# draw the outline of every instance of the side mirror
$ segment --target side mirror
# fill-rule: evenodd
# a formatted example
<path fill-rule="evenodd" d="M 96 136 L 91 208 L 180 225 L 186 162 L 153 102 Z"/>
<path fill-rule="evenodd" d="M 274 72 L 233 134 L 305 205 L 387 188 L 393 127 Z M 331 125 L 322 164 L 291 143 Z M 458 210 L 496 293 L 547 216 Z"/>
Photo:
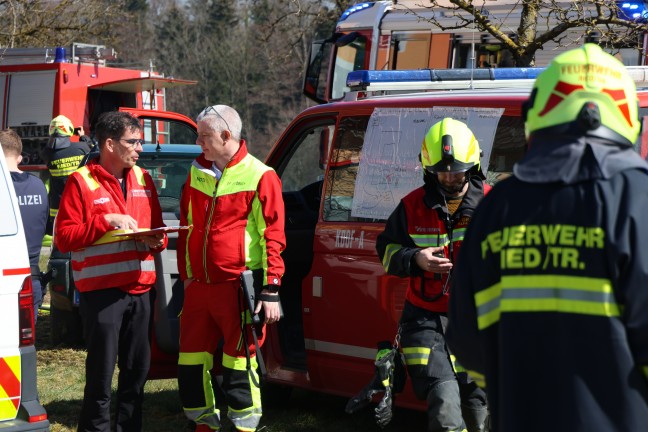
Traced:
<path fill-rule="evenodd" d="M 333 37 L 326 40 L 321 40 L 311 43 L 310 60 L 304 75 L 303 92 L 305 96 L 318 103 L 325 103 L 329 101 L 328 90 L 327 86 L 328 80 L 329 67 L 336 37 Z"/>

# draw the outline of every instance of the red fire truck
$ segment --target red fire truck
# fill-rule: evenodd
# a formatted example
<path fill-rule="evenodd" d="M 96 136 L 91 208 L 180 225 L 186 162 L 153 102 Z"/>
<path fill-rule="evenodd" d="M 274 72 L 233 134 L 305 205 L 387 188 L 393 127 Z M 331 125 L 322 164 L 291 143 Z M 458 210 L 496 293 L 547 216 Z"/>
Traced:
<path fill-rule="evenodd" d="M 345 84 L 348 72 L 356 70 L 400 70 L 426 68 L 483 68 L 513 66 L 510 55 L 501 42 L 488 33 L 478 30 L 471 24 L 472 16 L 464 11 L 453 11 L 454 6 L 447 0 L 437 1 L 434 8 L 427 2 L 420 0 L 384 0 L 357 3 L 342 14 L 336 25 L 334 33 L 327 39 L 314 42 L 311 49 L 310 63 L 306 73 L 303 91 L 306 96 L 320 103 L 341 98 L 348 89 Z M 481 13 L 488 16 L 491 23 L 515 40 L 520 24 L 522 6 L 518 0 L 498 0 L 494 1 L 475 1 L 475 7 L 480 8 Z M 581 26 L 564 31 L 559 40 L 548 40 L 535 55 L 535 66 L 545 66 L 556 55 L 565 50 L 596 39 L 601 35 L 595 32 L 587 35 Z M 625 65 L 645 65 L 646 36 L 642 41 L 631 41 L 623 45 L 615 44 L 613 51 L 622 57 Z M 618 11 L 625 18 L 634 20 L 646 18 L 646 7 L 643 1 L 616 1 L 609 4 L 610 11 Z M 557 19 L 554 14 L 545 13 L 546 19 L 538 19 L 537 32 L 542 33 L 575 15 L 574 2 L 555 2 L 557 7 L 564 9 L 567 18 Z M 590 2 L 581 2 L 582 16 L 586 16 L 595 8 Z M 642 54 L 637 50 L 637 46 L 643 46 Z"/>
<path fill-rule="evenodd" d="M 40 150 L 47 144 L 49 123 L 56 116 L 62 114 L 69 118 L 75 127 L 83 127 L 86 134 L 90 135 L 95 121 L 101 113 L 124 107 L 135 109 L 165 111 L 165 88 L 197 83 L 193 81 L 166 78 L 153 70 L 138 70 L 109 66 L 106 62 L 117 59 L 115 51 L 104 46 L 74 43 L 69 47 L 43 48 L 20 48 L 0 50 L 0 127 L 14 129 L 21 136 L 24 148 L 23 163 L 25 169 L 46 170 L 39 156 Z M 147 123 L 146 142 L 167 142 L 168 131 L 157 128 L 155 123 Z"/>

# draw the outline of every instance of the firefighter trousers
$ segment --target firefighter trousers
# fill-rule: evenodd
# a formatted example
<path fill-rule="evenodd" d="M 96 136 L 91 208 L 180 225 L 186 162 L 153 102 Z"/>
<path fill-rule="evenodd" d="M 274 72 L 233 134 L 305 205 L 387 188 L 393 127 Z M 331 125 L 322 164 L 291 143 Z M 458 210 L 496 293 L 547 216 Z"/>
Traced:
<path fill-rule="evenodd" d="M 252 335 L 249 314 L 242 306 L 243 300 L 239 280 L 230 282 L 209 284 L 193 281 L 185 290 L 184 303 L 180 318 L 180 349 L 178 373 L 178 383 L 180 396 L 186 416 L 199 425 L 205 425 L 214 430 L 220 429 L 220 414 L 215 400 L 210 371 L 213 367 L 214 356 L 222 339 L 223 357 L 222 361 L 223 377 L 223 390 L 227 398 L 228 417 L 238 430 L 255 431 L 262 414 L 260 390 L 254 383 L 259 383 L 254 341 Z M 263 343 L 265 332 L 265 326 L 259 339 L 259 346 Z M 246 357 L 246 344 L 250 354 L 250 366 Z"/>
<path fill-rule="evenodd" d="M 110 432 L 110 415 L 111 385 L 116 361 L 119 368 L 115 422 L 117 432 L 137 432 L 142 430 L 142 407 L 144 388 L 150 365 L 149 323 L 151 309 L 149 292 L 132 296 L 118 288 L 109 288 L 80 294 L 80 311 L 87 350 L 86 369 L 86 383 L 78 430 L 92 432 Z"/>
<path fill-rule="evenodd" d="M 481 432 L 486 430 L 485 425 L 488 413 L 485 393 L 464 372 L 456 373 L 452 358 L 445 341 L 445 329 L 447 325 L 446 315 L 419 308 L 406 301 L 400 322 L 401 332 L 401 346 L 416 397 L 428 403 L 428 432 L 450 432 L 468 430 L 468 432 Z"/>

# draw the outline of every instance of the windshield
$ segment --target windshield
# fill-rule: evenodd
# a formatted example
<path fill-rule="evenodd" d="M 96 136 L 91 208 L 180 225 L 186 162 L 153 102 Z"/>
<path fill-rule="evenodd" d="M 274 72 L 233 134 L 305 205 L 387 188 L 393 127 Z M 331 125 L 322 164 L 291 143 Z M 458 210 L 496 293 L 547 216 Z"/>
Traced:
<path fill-rule="evenodd" d="M 138 165 L 147 170 L 150 174 L 154 181 L 159 197 L 160 204 L 163 212 L 167 212 L 176 213 L 179 209 L 180 198 L 183 187 L 186 181 L 191 163 L 197 155 L 192 153 L 184 155 L 175 154 L 171 155 L 163 155 L 155 154 L 151 156 L 142 153 L 139 158 Z"/>

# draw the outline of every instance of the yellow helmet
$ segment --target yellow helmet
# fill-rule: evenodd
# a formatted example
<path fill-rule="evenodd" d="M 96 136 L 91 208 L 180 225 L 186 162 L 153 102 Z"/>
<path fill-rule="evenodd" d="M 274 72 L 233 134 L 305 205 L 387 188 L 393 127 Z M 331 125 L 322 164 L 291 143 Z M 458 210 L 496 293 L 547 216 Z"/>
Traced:
<path fill-rule="evenodd" d="M 634 82 L 621 62 L 594 44 L 586 44 L 579 48 L 570 50 L 557 56 L 546 69 L 537 77 L 530 97 L 523 107 L 523 115 L 525 123 L 525 132 L 528 139 L 538 131 L 566 134 L 574 134 L 604 138 L 625 145 L 633 145 L 640 132 L 640 124 L 638 116 L 638 101 Z"/>
<path fill-rule="evenodd" d="M 63 115 L 59 115 L 50 121 L 49 131 L 49 135 L 72 136 L 74 132 L 73 124 L 70 119 Z"/>
<path fill-rule="evenodd" d="M 451 118 L 445 118 L 432 126 L 424 137 L 421 150 L 421 162 L 424 170 L 431 173 L 446 172 L 464 172 L 474 167 L 479 170 L 481 152 L 478 142 L 466 124 Z"/>

